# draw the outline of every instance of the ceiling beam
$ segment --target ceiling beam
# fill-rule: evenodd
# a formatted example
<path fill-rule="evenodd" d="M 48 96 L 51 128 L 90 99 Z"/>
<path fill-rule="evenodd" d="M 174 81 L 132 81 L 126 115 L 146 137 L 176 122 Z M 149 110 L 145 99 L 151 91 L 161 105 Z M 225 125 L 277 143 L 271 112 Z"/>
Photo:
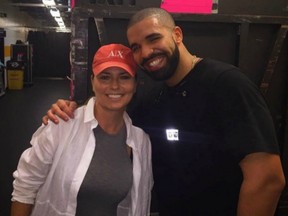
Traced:
<path fill-rule="evenodd" d="M 41 4 L 31 3 L 12 3 L 9 5 L 20 7 L 47 7 L 46 5 L 39 3 Z M 63 8 L 69 8 L 69 6 L 67 5 L 54 5 L 50 7 Z M 49 9 L 49 6 L 48 7 Z"/>

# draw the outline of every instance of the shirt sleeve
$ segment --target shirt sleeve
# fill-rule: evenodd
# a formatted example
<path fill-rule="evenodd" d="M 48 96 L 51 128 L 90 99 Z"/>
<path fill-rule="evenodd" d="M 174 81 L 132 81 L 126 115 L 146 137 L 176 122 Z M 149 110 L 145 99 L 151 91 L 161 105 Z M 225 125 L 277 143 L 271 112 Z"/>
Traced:
<path fill-rule="evenodd" d="M 145 151 L 144 149 L 143 153 L 146 154 L 146 158 L 145 163 L 146 163 L 145 168 L 147 171 L 147 177 L 146 175 L 147 181 L 145 182 L 147 182 L 146 186 L 144 190 L 147 194 L 147 197 L 146 202 L 147 200 L 146 207 L 147 206 L 145 215 L 149 215 L 151 206 L 152 190 L 154 182 L 153 178 L 152 165 L 152 158 L 151 153 L 152 155 L 151 148 L 151 142 L 148 134 L 144 133 L 143 146 L 145 146 Z"/>
<path fill-rule="evenodd" d="M 238 70 L 234 69 L 225 72 L 218 78 L 214 87 L 214 100 L 215 108 L 220 127 L 221 127 L 227 144 L 227 148 L 240 160 L 246 155 L 251 153 L 260 152 L 274 153 L 278 154 L 279 152 L 277 140 L 273 121 L 271 115 L 264 98 L 258 88 L 248 77 Z"/>
<path fill-rule="evenodd" d="M 16 201 L 28 204 L 34 204 L 35 199 L 38 191 L 40 187 L 45 181 L 47 175 L 51 166 L 53 159 L 54 152 L 55 152 L 57 147 L 55 139 L 57 136 L 57 130 L 52 130 L 58 125 L 50 124 L 46 126 L 42 125 L 33 135 L 31 141 L 32 146 L 23 152 L 18 163 L 17 170 L 13 174 L 14 179 L 13 184 L 12 201 Z"/>

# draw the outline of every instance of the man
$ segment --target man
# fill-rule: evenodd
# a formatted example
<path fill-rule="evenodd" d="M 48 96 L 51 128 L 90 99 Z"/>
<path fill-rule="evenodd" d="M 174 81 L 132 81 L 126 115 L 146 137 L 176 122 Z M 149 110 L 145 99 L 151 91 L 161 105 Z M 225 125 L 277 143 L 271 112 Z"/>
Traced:
<path fill-rule="evenodd" d="M 152 143 L 154 180 L 160 215 L 195 216 L 249 216 L 270 216 L 274 215 L 278 200 L 285 183 L 282 169 L 272 120 L 264 100 L 254 84 L 234 66 L 209 59 L 201 59 L 189 53 L 183 42 L 183 35 L 180 27 L 176 26 L 171 15 L 161 8 L 147 8 L 136 13 L 130 20 L 127 31 L 127 37 L 136 62 L 142 70 L 155 80 L 166 82 L 157 93 L 141 93 L 141 85 L 137 92 L 142 98 L 135 97 L 137 104 L 130 113 L 134 123 L 149 133 Z M 71 117 L 73 111 L 69 106 L 75 107 L 75 103 L 60 101 L 48 113 L 49 118 L 55 121 L 54 112 L 67 120 L 67 115 L 59 110 L 66 110 Z M 42 119 L 46 125 L 47 116 Z"/>

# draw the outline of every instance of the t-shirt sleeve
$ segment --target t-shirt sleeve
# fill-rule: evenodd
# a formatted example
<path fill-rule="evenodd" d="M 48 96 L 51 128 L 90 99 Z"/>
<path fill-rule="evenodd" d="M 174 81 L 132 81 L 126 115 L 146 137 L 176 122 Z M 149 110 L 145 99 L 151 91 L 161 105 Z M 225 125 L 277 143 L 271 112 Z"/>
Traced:
<path fill-rule="evenodd" d="M 213 97 L 215 101 L 215 108 L 220 127 L 224 133 L 225 140 L 228 145 L 227 148 L 241 160 L 247 154 L 258 152 L 279 153 L 278 145 L 273 121 L 269 110 L 263 96 L 256 85 L 245 75 L 237 69 L 233 69 L 222 73 L 216 80 L 213 90 Z"/>

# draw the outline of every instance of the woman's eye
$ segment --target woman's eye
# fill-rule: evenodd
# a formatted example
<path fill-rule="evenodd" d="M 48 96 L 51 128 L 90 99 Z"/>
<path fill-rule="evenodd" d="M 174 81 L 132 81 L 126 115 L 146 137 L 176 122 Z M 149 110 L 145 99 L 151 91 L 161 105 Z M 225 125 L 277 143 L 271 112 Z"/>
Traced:
<path fill-rule="evenodd" d="M 99 79 L 102 80 L 109 80 L 111 78 L 108 76 L 99 76 Z"/>
<path fill-rule="evenodd" d="M 128 75 L 122 75 L 120 78 L 120 79 L 125 80 L 131 79 L 132 77 Z"/>

